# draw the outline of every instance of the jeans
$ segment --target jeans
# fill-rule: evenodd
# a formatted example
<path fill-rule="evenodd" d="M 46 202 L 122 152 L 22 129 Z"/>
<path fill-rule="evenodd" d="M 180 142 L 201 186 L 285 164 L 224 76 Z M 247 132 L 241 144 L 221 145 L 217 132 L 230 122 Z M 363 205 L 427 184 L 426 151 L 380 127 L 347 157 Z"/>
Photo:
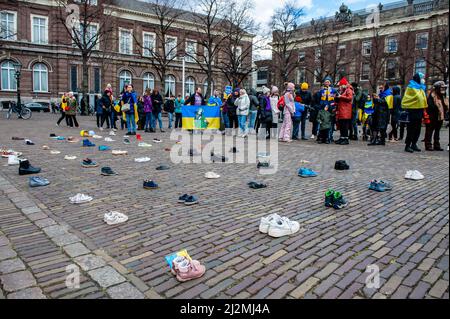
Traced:
<path fill-rule="evenodd" d="M 106 122 L 108 130 L 111 126 L 112 128 L 112 123 L 110 123 L 111 113 L 110 111 L 104 110 L 102 114 L 101 123 L 100 127 L 104 127 L 103 126 L 106 120 Z"/>
<path fill-rule="evenodd" d="M 358 137 L 358 124 L 357 126 L 358 121 L 358 117 L 357 113 L 353 112 L 352 117 L 350 128 L 350 136 L 353 138 L 357 139 Z"/>
<path fill-rule="evenodd" d="M 168 122 L 169 120 L 168 128 L 171 129 L 172 129 L 172 125 L 174 116 L 174 113 L 170 113 L 169 111 L 168 116 Z"/>
<path fill-rule="evenodd" d="M 113 110 L 110 115 L 110 118 L 111 128 L 116 129 L 117 129 L 116 120 L 117 122 L 117 115 Z"/>
<path fill-rule="evenodd" d="M 292 138 L 294 139 L 298 139 L 299 135 L 301 119 L 301 117 L 294 117 L 293 120 L 293 134 Z"/>
<path fill-rule="evenodd" d="M 145 122 L 144 129 L 151 129 L 152 127 L 152 114 L 151 112 L 147 112 L 146 114 L 145 112 Z"/>
<path fill-rule="evenodd" d="M 182 128 L 182 113 L 175 113 L 175 126 L 176 130 L 178 128 Z"/>
<path fill-rule="evenodd" d="M 133 114 L 127 114 L 126 117 L 128 132 L 130 133 L 134 133 L 136 132 L 136 128 L 135 115 Z"/>
<path fill-rule="evenodd" d="M 223 113 L 221 114 L 222 118 L 225 128 L 230 128 L 230 123 L 229 118 L 227 113 Z"/>
<path fill-rule="evenodd" d="M 157 114 L 153 114 L 152 121 L 152 128 L 155 129 L 156 127 L 156 120 L 158 120 L 159 126 L 159 127 L 162 131 L 163 126 L 162 119 L 162 113 L 160 112 L 156 115 Z"/>
<path fill-rule="evenodd" d="M 228 113 L 229 123 L 229 128 L 238 128 L 238 118 L 236 114 L 232 114 Z"/>
<path fill-rule="evenodd" d="M 101 120 L 103 116 L 103 113 L 98 113 L 97 111 L 96 116 L 97 129 L 98 128 L 102 127 L 101 126 Z"/>
<path fill-rule="evenodd" d="M 255 129 L 255 125 L 257 117 L 257 115 L 258 111 L 256 110 L 254 111 L 250 111 L 249 114 L 249 127 L 250 131 L 253 131 Z"/>
<path fill-rule="evenodd" d="M 247 132 L 247 115 L 238 115 L 238 120 L 240 132 L 243 134 L 246 134 Z"/>
<path fill-rule="evenodd" d="M 312 124 L 312 135 L 318 136 L 319 132 L 319 123 L 316 121 L 315 120 Z"/>

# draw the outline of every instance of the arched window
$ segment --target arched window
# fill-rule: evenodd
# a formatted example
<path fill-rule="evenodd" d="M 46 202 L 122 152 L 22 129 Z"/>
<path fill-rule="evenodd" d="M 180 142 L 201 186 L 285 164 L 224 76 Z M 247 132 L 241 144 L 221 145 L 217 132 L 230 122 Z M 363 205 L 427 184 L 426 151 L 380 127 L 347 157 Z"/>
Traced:
<path fill-rule="evenodd" d="M 211 86 L 209 92 L 208 91 L 208 83 L 207 79 L 206 79 L 203 85 L 203 90 L 204 96 L 212 96 L 214 91 L 214 83 L 215 82 L 211 81 Z"/>
<path fill-rule="evenodd" d="M 149 88 L 152 90 L 154 89 L 155 83 L 155 78 L 153 74 L 148 72 L 149 73 L 145 73 L 143 77 L 143 85 L 144 93 L 146 89 Z"/>
<path fill-rule="evenodd" d="M 174 76 L 170 75 L 168 75 L 167 77 L 166 75 L 165 86 L 165 96 L 167 97 L 171 96 L 169 95 L 175 96 L 175 89 L 176 81 Z"/>
<path fill-rule="evenodd" d="M 185 87 L 185 91 L 186 95 L 191 95 L 195 93 L 195 79 L 192 77 L 188 77 L 186 78 Z"/>
<path fill-rule="evenodd" d="M 4 90 L 10 90 L 12 91 L 17 90 L 17 84 L 15 76 L 15 71 L 13 62 L 9 61 L 4 61 L 1 65 L 1 89 Z"/>
<path fill-rule="evenodd" d="M 119 83 L 120 85 L 119 90 L 121 93 L 123 89 L 126 84 L 131 84 L 132 78 L 131 72 L 127 71 L 128 70 L 124 70 L 120 72 L 119 77 Z"/>
<path fill-rule="evenodd" d="M 48 69 L 46 65 L 42 63 L 36 63 L 33 68 L 33 91 L 36 92 L 48 92 Z"/>

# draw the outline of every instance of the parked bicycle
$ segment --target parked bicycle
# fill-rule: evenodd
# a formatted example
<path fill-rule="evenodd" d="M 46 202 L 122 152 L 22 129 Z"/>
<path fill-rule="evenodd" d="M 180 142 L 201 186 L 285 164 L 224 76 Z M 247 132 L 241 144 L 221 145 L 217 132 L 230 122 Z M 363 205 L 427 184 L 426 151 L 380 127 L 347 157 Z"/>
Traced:
<path fill-rule="evenodd" d="M 19 107 L 16 102 L 11 102 L 8 110 L 6 114 L 6 118 L 9 119 L 10 119 L 13 113 L 16 113 L 18 116 L 18 118 L 23 118 L 21 119 L 27 120 L 31 118 L 32 116 L 32 112 L 29 108 L 25 107 L 22 103 Z"/>

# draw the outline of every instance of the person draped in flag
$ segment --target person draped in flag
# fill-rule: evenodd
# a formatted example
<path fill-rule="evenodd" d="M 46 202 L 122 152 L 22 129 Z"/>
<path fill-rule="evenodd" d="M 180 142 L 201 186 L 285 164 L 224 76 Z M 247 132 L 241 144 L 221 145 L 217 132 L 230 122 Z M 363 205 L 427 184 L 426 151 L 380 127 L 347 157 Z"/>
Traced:
<path fill-rule="evenodd" d="M 371 129 L 371 139 L 368 145 L 371 146 L 380 145 L 384 146 L 386 141 L 387 133 L 387 129 L 389 121 L 389 110 L 393 105 L 393 93 L 391 89 L 387 83 L 384 85 L 379 85 L 379 93 L 373 95 L 374 108 L 374 112 L 372 116 Z"/>
<path fill-rule="evenodd" d="M 407 135 L 405 143 L 405 152 L 413 153 L 422 151 L 417 144 L 421 133 L 422 121 L 424 114 L 424 110 L 428 107 L 426 93 L 426 83 L 425 76 L 423 73 L 417 72 L 409 83 L 402 101 L 402 109 L 408 113 Z"/>
<path fill-rule="evenodd" d="M 374 115 L 374 106 L 373 102 L 372 97 L 371 95 L 367 94 L 367 98 L 366 98 L 360 120 L 362 124 L 363 130 L 363 141 L 368 141 L 368 137 L 370 134 L 370 129 L 372 118 L 373 113 Z"/>

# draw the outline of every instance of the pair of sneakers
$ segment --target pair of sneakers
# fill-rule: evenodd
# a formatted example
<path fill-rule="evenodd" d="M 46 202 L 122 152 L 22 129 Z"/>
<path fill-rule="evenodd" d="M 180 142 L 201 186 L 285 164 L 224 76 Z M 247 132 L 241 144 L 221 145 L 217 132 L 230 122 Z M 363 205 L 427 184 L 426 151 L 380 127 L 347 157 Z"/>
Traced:
<path fill-rule="evenodd" d="M 143 188 L 146 189 L 151 190 L 160 188 L 159 187 L 159 185 L 153 181 L 151 180 L 145 180 L 143 183 Z"/>
<path fill-rule="evenodd" d="M 84 140 L 83 141 L 83 147 L 94 147 L 97 146 L 88 139 L 86 139 Z"/>
<path fill-rule="evenodd" d="M 304 167 L 300 168 L 298 172 L 298 176 L 306 178 L 311 177 L 316 177 L 318 176 L 317 172 L 313 171 L 314 170 L 307 168 Z"/>
<path fill-rule="evenodd" d="M 341 193 L 330 189 L 325 194 L 325 206 L 327 207 L 331 207 L 338 210 L 344 208 L 348 206 L 348 202 Z"/>
<path fill-rule="evenodd" d="M 375 190 L 373 191 L 383 192 L 392 190 L 392 186 L 390 183 L 382 181 L 372 180 L 369 185 L 369 190 Z"/>
<path fill-rule="evenodd" d="M 405 179 L 414 180 L 423 180 L 425 178 L 423 174 L 416 170 L 412 171 L 407 171 L 406 176 L 405 174 Z"/>
<path fill-rule="evenodd" d="M 185 195 L 180 196 L 178 200 L 178 203 L 183 203 L 188 206 L 189 206 L 193 205 L 198 204 L 198 200 L 196 196 L 187 194 L 183 194 Z"/>
<path fill-rule="evenodd" d="M 298 232 L 300 228 L 300 224 L 298 222 L 289 220 L 290 219 L 286 217 L 282 217 L 277 214 L 272 214 L 267 217 L 262 217 L 260 222 L 259 231 L 262 233 L 267 234 L 272 237 L 278 238 L 280 237 L 292 235 Z"/>
<path fill-rule="evenodd" d="M 47 179 L 39 177 L 30 177 L 29 180 L 29 186 L 32 187 L 40 187 L 49 185 L 50 183 Z"/>
<path fill-rule="evenodd" d="M 176 279 L 181 282 L 185 282 L 202 277 L 206 271 L 206 267 L 199 262 L 200 261 L 190 259 L 183 256 L 179 256 L 172 261 L 171 273 L 176 276 Z"/>
<path fill-rule="evenodd" d="M 347 163 L 347 162 L 343 160 L 338 160 L 340 161 L 336 161 L 335 165 L 335 169 L 337 170 L 341 170 L 341 171 L 345 170 L 349 170 L 350 168 L 350 167 Z"/>

